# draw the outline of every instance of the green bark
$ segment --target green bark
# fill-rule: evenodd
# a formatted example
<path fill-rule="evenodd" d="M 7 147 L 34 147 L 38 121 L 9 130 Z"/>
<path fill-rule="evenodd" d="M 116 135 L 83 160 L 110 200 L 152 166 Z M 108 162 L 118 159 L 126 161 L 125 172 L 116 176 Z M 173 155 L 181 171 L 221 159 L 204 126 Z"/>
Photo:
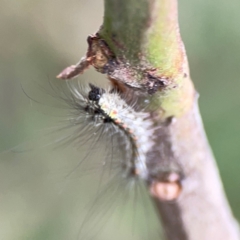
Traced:
<path fill-rule="evenodd" d="M 105 40 L 113 52 L 126 68 L 131 64 L 131 74 L 133 85 L 145 83 L 147 81 L 145 73 L 150 72 L 153 77 L 157 79 L 165 79 L 165 86 L 159 88 L 152 98 L 152 104 L 161 110 L 161 117 L 177 116 L 181 115 L 189 109 L 194 97 L 194 91 L 189 76 L 188 65 L 184 47 L 179 32 L 177 10 L 177 2 L 174 0 L 139 0 L 125 0 L 119 1 L 105 0 L 105 7 L 104 22 L 99 34 Z M 117 80 L 126 83 L 124 77 Z"/>

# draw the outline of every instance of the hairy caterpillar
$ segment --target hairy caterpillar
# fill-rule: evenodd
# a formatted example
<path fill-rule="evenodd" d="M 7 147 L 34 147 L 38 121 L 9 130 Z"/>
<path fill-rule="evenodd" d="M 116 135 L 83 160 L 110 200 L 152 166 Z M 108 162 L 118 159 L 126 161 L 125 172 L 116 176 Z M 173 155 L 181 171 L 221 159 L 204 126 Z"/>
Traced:
<path fill-rule="evenodd" d="M 147 178 L 146 160 L 145 156 L 151 147 L 152 128 L 152 123 L 149 119 L 149 114 L 141 112 L 137 112 L 130 106 L 120 97 L 119 93 L 113 90 L 111 91 L 106 91 L 95 86 L 90 84 L 91 89 L 88 94 L 88 97 L 84 99 L 85 106 L 83 106 L 87 114 L 93 121 L 95 125 L 102 124 L 113 124 L 116 131 L 122 133 L 119 135 L 128 140 L 124 141 L 126 145 L 124 150 L 126 151 L 126 159 L 122 159 L 122 165 L 126 176 L 133 174 L 138 175 L 142 178 Z M 78 92 L 75 97 L 79 96 Z"/>
<path fill-rule="evenodd" d="M 105 132 L 110 135 L 116 135 L 118 143 L 117 147 L 124 153 L 122 159 L 117 159 L 117 164 L 120 169 L 119 171 L 122 181 L 117 174 L 117 179 L 112 178 L 109 183 L 115 188 L 111 191 L 116 193 L 113 195 L 123 194 L 118 187 L 124 184 L 125 187 L 139 179 L 148 180 L 148 170 L 146 164 L 146 154 L 150 151 L 153 144 L 153 136 L 154 131 L 153 122 L 150 117 L 149 113 L 141 110 L 137 110 L 137 105 L 132 97 L 126 94 L 122 94 L 115 89 L 111 89 L 105 90 L 102 88 L 97 87 L 89 83 L 90 89 L 86 96 L 86 91 L 81 94 L 73 88 L 70 88 L 75 99 L 79 99 L 78 103 L 86 113 L 86 118 L 96 127 L 103 127 Z M 129 190 L 138 192 L 139 196 L 143 197 L 143 190 L 141 186 L 137 185 L 137 190 L 133 188 Z M 96 197 L 101 204 L 105 205 L 106 203 L 97 195 Z M 92 233 L 92 228 L 90 225 L 90 229 L 87 228 L 84 230 Z M 112 181 L 116 180 L 118 184 L 112 185 Z M 95 216 L 95 220 L 96 221 L 101 221 Z M 107 213 L 101 209 L 104 215 Z M 94 211 L 90 215 L 95 215 Z M 82 234 L 80 234 L 80 239 L 82 239 Z M 134 201 L 138 201 L 135 198 L 134 196 Z M 87 224 L 84 222 L 83 227 Z M 85 235 L 83 239 L 87 239 Z M 134 205 L 138 203 L 133 202 Z M 140 201 L 144 201 L 142 198 Z"/>
<path fill-rule="evenodd" d="M 94 201 L 91 201 L 89 205 L 90 209 L 83 218 L 83 223 L 78 224 L 81 228 L 79 236 L 75 239 L 99 239 L 96 235 L 106 223 L 106 218 L 111 218 L 111 213 L 121 205 L 125 208 L 133 208 L 136 215 L 146 215 L 145 210 L 143 212 L 139 211 L 139 204 L 146 205 L 142 198 L 143 190 L 141 183 L 137 180 L 148 179 L 148 170 L 146 167 L 146 153 L 151 150 L 153 132 L 154 130 L 153 123 L 148 113 L 144 111 L 144 108 L 139 108 L 135 98 L 131 93 L 122 93 L 114 88 L 104 88 L 98 87 L 92 84 L 88 86 L 77 82 L 66 82 L 66 90 L 60 90 L 53 86 L 54 94 L 50 93 L 63 101 L 66 105 L 66 110 L 70 113 L 63 123 L 66 128 L 62 138 L 57 140 L 58 144 L 69 145 L 73 145 L 77 147 L 84 144 L 88 147 L 85 154 L 81 151 L 79 153 L 78 165 L 74 167 L 73 171 L 82 168 L 84 162 L 88 167 L 91 163 L 99 173 L 104 172 L 111 175 L 105 184 L 99 183 L 103 185 L 103 190 L 99 190 L 96 194 Z M 100 152 L 97 148 L 103 148 L 104 145 L 105 152 Z M 104 161 L 101 161 L 100 153 L 103 155 Z M 128 225 L 134 225 L 133 220 Z M 65 129 L 60 129 L 60 133 Z M 81 174 L 85 174 L 83 169 Z M 149 228 L 147 225 L 143 228 Z M 69 129 L 73 129 L 72 133 Z M 104 196 L 108 194 L 108 198 Z M 94 156 L 94 161 L 91 160 Z M 146 237 L 140 239 L 147 239 Z"/>

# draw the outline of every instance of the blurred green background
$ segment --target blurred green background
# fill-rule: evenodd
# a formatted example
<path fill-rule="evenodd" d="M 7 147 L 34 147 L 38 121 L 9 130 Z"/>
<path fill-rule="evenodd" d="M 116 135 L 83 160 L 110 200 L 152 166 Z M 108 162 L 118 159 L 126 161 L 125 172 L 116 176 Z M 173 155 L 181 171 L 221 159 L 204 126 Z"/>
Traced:
<path fill-rule="evenodd" d="M 103 9 L 103 2 L 94 0 L 50 0 L 34 1 L 30 0 L 12 1 L 1 0 L 0 17 L 0 113 L 0 230 L 0 240 L 67 240 L 77 240 L 82 236 L 79 232 L 83 222 L 96 222 L 86 228 L 88 232 L 95 231 L 93 239 L 150 239 L 142 237 L 142 231 L 145 235 L 149 228 L 141 226 L 157 221 L 154 214 L 149 213 L 147 218 L 145 212 L 151 212 L 151 206 L 147 204 L 147 209 L 143 209 L 141 205 L 132 207 L 133 197 L 129 197 L 129 204 L 122 202 L 110 207 L 108 203 L 115 198 L 110 197 L 105 204 L 103 198 L 101 209 L 113 208 L 117 214 L 110 213 L 92 220 L 89 209 L 95 209 L 94 197 L 99 188 L 96 176 L 102 173 L 87 174 L 83 178 L 81 170 L 75 167 L 86 150 L 69 145 L 52 150 L 41 146 L 61 136 L 61 132 L 54 138 L 48 135 L 42 141 L 38 134 L 46 135 L 51 127 L 58 126 L 59 116 L 66 114 L 65 110 L 34 103 L 25 95 L 24 91 L 33 98 L 44 103 L 55 104 L 54 100 L 39 90 L 39 85 L 48 86 L 49 79 L 53 79 L 63 68 L 76 62 L 86 52 L 86 37 L 97 30 L 102 23 Z M 181 32 L 188 54 L 192 78 L 200 95 L 200 107 L 207 134 L 217 160 L 226 192 L 235 216 L 240 219 L 240 82 L 240 0 L 234 0 L 230 2 L 220 0 L 204 1 L 200 0 L 179 2 Z M 104 77 L 91 69 L 79 78 L 83 81 L 104 81 Z M 31 151 L 19 153 L 7 150 L 15 146 L 24 149 L 29 143 L 30 138 Z M 71 176 L 66 177 L 72 169 L 76 169 Z M 94 230 L 102 227 L 102 222 L 105 227 L 102 231 Z M 132 223 L 141 218 L 137 224 Z M 121 193 L 118 193 L 117 197 L 121 198 Z"/>

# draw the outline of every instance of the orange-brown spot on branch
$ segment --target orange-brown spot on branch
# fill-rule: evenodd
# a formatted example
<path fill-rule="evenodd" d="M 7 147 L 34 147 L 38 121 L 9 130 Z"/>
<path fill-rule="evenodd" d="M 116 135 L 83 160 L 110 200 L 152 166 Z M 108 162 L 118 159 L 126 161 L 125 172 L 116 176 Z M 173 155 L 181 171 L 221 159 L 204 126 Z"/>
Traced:
<path fill-rule="evenodd" d="M 165 180 L 161 181 L 155 181 L 151 183 L 150 188 L 150 193 L 155 197 L 164 201 L 171 201 L 176 200 L 179 196 L 182 190 L 182 186 L 180 181 L 180 177 L 178 173 L 174 172 L 170 172 L 166 177 Z"/>
<path fill-rule="evenodd" d="M 151 195 L 155 197 L 164 201 L 171 201 L 176 200 L 179 196 L 181 192 L 181 186 L 179 182 L 153 182 L 150 187 L 150 191 Z"/>

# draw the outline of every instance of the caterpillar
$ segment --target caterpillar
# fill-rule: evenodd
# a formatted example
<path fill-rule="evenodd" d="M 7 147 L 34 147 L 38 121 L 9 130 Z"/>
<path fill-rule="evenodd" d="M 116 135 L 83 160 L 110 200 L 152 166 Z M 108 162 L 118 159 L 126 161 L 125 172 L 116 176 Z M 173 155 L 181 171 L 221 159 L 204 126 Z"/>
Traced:
<path fill-rule="evenodd" d="M 151 143 L 151 138 L 153 134 L 152 130 L 153 124 L 149 117 L 148 113 L 142 112 L 136 112 L 133 107 L 128 105 L 118 92 L 113 90 L 107 91 L 97 87 L 92 84 L 89 84 L 91 90 L 89 92 L 87 98 L 85 96 L 83 107 L 87 114 L 87 117 L 90 117 L 93 121 L 94 125 L 104 125 L 113 124 L 116 132 L 120 132 L 123 138 L 126 139 L 125 144 L 125 150 L 127 154 L 126 159 L 122 160 L 122 166 L 124 170 L 126 177 L 132 174 L 140 176 L 140 178 L 145 179 L 147 178 L 146 158 L 146 153 L 150 150 L 152 142 Z M 76 96 L 74 97 L 79 97 L 79 93 L 74 91 L 71 92 Z"/>
<path fill-rule="evenodd" d="M 100 174 L 108 169 L 110 174 L 115 173 L 107 181 L 103 188 L 96 193 L 94 198 L 90 203 L 90 209 L 83 218 L 83 224 L 79 223 L 80 228 L 80 232 L 76 240 L 83 239 L 95 239 L 96 235 L 105 223 L 101 218 L 105 218 L 121 205 L 127 208 L 127 202 L 131 202 L 132 206 L 137 209 L 138 204 L 146 205 L 143 195 L 144 189 L 139 180 L 147 180 L 149 176 L 146 160 L 146 155 L 151 149 L 154 141 L 153 137 L 155 128 L 151 117 L 144 107 L 140 107 L 137 98 L 132 91 L 123 92 L 114 87 L 100 87 L 95 84 L 83 84 L 78 81 L 68 81 L 63 83 L 66 88 L 61 88 L 58 84 L 49 88 L 54 90 L 54 93 L 50 92 L 49 94 L 57 98 L 62 100 L 63 103 L 67 104 L 66 108 L 68 115 L 63 123 L 62 129 L 56 126 L 59 132 L 63 137 L 57 140 L 57 144 L 80 146 L 81 145 L 89 146 L 85 155 L 80 151 L 78 163 L 69 174 L 83 167 L 82 164 L 84 162 L 89 166 L 92 160 L 91 153 L 95 158 L 93 164 L 93 168 L 97 163 L 97 170 Z M 137 210 L 135 215 L 150 215 Z M 97 146 L 101 148 L 105 147 L 105 152 L 98 151 Z M 99 154 L 103 154 L 104 162 L 99 162 L 101 158 Z M 67 130 L 65 133 L 61 133 L 63 129 Z M 84 174 L 84 168 L 81 173 Z M 71 128 L 74 130 L 70 133 Z M 131 221 L 129 224 L 134 225 Z M 146 223 L 146 228 L 149 228 Z M 107 198 L 104 196 L 108 194 Z M 147 237 L 142 239 L 148 239 Z"/>
<path fill-rule="evenodd" d="M 147 154 L 151 149 L 154 143 L 154 123 L 148 112 L 144 111 L 144 108 L 139 108 L 138 103 L 134 98 L 134 93 L 123 93 L 114 88 L 103 89 L 92 84 L 89 84 L 89 88 L 85 88 L 81 91 L 79 91 L 75 88 L 68 85 L 75 100 L 74 104 L 84 111 L 87 122 L 96 128 L 103 128 L 108 137 L 116 134 L 117 142 L 117 147 L 123 154 L 122 159 L 118 158 L 117 161 L 118 169 L 122 179 L 119 179 L 119 173 L 116 179 L 112 178 L 109 182 L 110 186 L 113 186 L 111 193 L 113 192 L 116 200 L 118 194 L 123 194 L 121 187 L 125 188 L 130 185 L 130 189 L 124 191 L 136 191 L 141 198 L 143 198 L 143 192 L 142 185 L 136 185 L 136 180 L 148 180 L 149 176 L 146 159 Z M 101 222 L 102 215 L 106 215 L 106 209 L 103 210 L 102 207 L 106 206 L 110 208 L 108 204 L 106 204 L 104 197 L 102 198 L 96 195 L 98 206 L 101 206 L 101 214 L 97 217 L 96 211 L 94 208 L 87 216 L 81 228 L 79 239 L 88 239 L 86 236 L 93 232 L 92 225 L 93 223 L 88 227 L 83 228 L 89 220 L 88 217 L 93 222 Z M 132 199 L 134 205 L 136 205 L 136 198 Z M 133 190 L 132 186 L 138 188 Z M 114 186 L 113 181 L 117 181 Z M 109 192 L 109 186 L 107 185 L 107 188 Z M 85 234 L 84 235 L 82 229 L 84 229 Z M 145 200 L 140 199 L 140 202 Z"/>

